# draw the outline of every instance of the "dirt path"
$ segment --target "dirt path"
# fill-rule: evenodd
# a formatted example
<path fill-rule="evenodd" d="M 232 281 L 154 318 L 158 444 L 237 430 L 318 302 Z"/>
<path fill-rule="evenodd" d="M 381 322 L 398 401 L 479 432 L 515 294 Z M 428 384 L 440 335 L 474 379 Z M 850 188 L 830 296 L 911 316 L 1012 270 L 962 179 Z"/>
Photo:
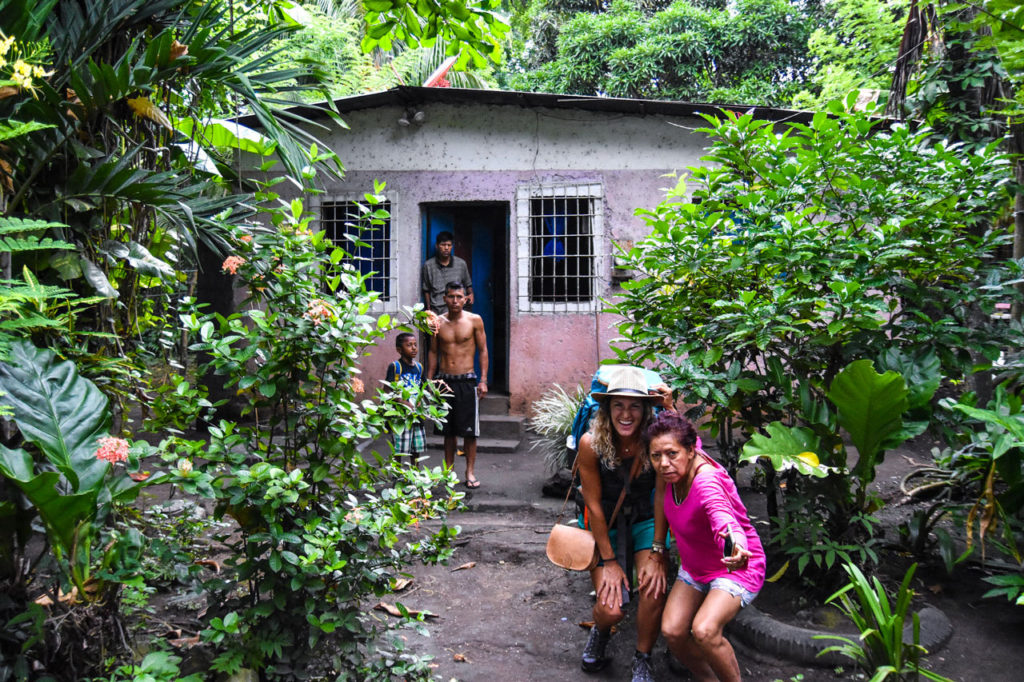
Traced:
<path fill-rule="evenodd" d="M 609 647 L 615 661 L 600 674 L 588 675 L 579 670 L 579 658 L 587 633 L 578 623 L 590 620 L 591 588 L 587 574 L 566 572 L 550 564 L 544 556 L 545 537 L 558 512 L 560 501 L 541 497 L 540 489 L 546 475 L 539 456 L 525 448 L 512 455 L 479 455 L 476 473 L 484 485 L 467 498 L 467 510 L 453 515 L 450 522 L 463 527 L 457 551 L 448 566 L 414 567 L 414 583 L 396 599 L 410 608 L 426 610 L 438 615 L 429 625 L 430 637 L 424 638 L 410 631 L 407 636 L 411 649 L 434 655 L 438 679 L 468 681 L 629 680 L 629 663 L 634 646 L 632 612 Z M 928 667 L 959 682 L 1010 682 L 1022 678 L 1016 662 L 1018 648 L 1024 643 L 1024 609 L 998 600 L 981 600 L 984 585 L 969 571 L 963 571 L 953 580 L 922 570 L 916 588 L 924 602 L 942 608 L 953 622 L 954 633 L 948 645 L 928 659 Z M 737 646 L 744 679 L 749 682 L 802 681 L 864 679 L 855 675 L 852 665 L 839 670 L 809 667 L 769 659 Z M 664 644 L 659 641 L 654 657 L 657 680 L 690 680 L 688 673 L 671 670 Z M 891 486 L 901 460 L 891 458 L 893 465 L 879 472 L 879 483 Z M 432 453 L 431 464 L 439 463 L 437 453 Z"/>

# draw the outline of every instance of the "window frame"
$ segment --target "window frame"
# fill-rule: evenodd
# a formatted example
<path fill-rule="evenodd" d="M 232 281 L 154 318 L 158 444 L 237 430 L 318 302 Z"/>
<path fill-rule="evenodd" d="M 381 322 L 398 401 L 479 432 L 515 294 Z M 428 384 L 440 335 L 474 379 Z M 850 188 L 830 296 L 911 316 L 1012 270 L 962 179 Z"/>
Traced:
<path fill-rule="evenodd" d="M 548 314 L 563 313 L 586 313 L 599 311 L 602 307 L 601 299 L 605 277 L 604 213 L 605 209 L 603 185 L 596 181 L 535 181 L 528 183 L 522 183 L 517 187 L 516 208 L 516 235 L 518 306 L 520 312 Z M 532 224 L 531 202 L 536 199 L 588 199 L 593 202 L 591 215 L 592 263 L 591 275 L 592 285 L 590 299 L 585 301 L 530 301 L 531 267 L 533 258 L 531 254 Z"/>
<path fill-rule="evenodd" d="M 379 297 L 372 305 L 372 311 L 376 313 L 390 313 L 399 311 L 400 261 L 396 236 L 396 220 L 395 211 L 397 202 L 393 193 L 389 192 L 381 198 L 387 204 L 390 215 L 388 222 L 388 257 L 390 272 L 387 278 L 389 294 L 385 300 L 383 292 L 378 292 Z M 326 231 L 323 218 L 323 209 L 325 204 L 336 204 L 341 203 L 360 204 L 370 207 L 365 199 L 365 192 L 359 193 L 338 193 L 316 197 L 314 204 L 316 215 L 316 225 L 318 231 Z M 334 245 L 339 243 L 328 235 L 327 237 Z"/>

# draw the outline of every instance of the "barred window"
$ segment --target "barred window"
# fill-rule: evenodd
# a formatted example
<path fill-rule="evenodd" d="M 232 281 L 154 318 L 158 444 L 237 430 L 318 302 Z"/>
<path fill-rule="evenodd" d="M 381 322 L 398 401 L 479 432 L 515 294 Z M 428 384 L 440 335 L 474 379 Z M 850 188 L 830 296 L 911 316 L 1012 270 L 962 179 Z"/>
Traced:
<path fill-rule="evenodd" d="M 329 239 L 350 254 L 343 260 L 353 265 L 362 275 L 370 275 L 366 281 L 367 289 L 379 293 L 381 302 L 390 302 L 394 283 L 392 275 L 396 272 L 394 251 L 391 236 L 391 218 L 384 219 L 383 224 L 371 224 L 369 214 L 376 210 L 391 211 L 391 201 L 384 201 L 372 207 L 353 201 L 322 201 L 320 208 L 321 228 Z"/>
<path fill-rule="evenodd" d="M 553 312 L 591 310 L 597 301 L 597 279 L 599 268 L 597 247 L 601 233 L 601 186 L 596 184 L 579 185 L 547 185 L 520 187 L 517 216 L 519 249 L 519 297 L 521 310 Z"/>

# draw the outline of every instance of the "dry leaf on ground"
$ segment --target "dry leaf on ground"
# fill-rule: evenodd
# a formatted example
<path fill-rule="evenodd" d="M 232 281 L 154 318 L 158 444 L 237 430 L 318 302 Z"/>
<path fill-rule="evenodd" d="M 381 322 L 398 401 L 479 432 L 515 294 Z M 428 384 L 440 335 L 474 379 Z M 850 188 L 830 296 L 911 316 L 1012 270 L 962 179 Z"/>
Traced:
<path fill-rule="evenodd" d="M 379 602 L 374 608 L 378 610 L 382 610 L 395 617 L 402 617 L 402 612 L 395 605 L 384 602 Z M 438 615 L 427 611 L 421 611 L 408 609 L 408 614 L 413 617 L 418 617 L 421 615 L 426 618 L 438 618 Z"/>
<path fill-rule="evenodd" d="M 453 569 L 449 572 L 453 572 L 461 570 L 468 569 L 475 567 L 477 562 L 473 561 L 463 564 Z"/>

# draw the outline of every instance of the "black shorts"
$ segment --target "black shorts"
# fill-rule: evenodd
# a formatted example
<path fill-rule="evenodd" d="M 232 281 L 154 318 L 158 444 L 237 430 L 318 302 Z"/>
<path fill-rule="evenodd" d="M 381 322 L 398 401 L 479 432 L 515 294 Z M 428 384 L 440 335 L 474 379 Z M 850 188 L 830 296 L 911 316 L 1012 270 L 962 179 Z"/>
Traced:
<path fill-rule="evenodd" d="M 446 436 L 479 437 L 479 425 L 477 389 L 478 379 L 474 372 L 461 375 L 438 375 L 434 378 L 443 380 L 450 387 L 452 395 L 446 397 L 446 403 L 449 409 L 445 422 L 436 429 L 437 433 Z"/>

